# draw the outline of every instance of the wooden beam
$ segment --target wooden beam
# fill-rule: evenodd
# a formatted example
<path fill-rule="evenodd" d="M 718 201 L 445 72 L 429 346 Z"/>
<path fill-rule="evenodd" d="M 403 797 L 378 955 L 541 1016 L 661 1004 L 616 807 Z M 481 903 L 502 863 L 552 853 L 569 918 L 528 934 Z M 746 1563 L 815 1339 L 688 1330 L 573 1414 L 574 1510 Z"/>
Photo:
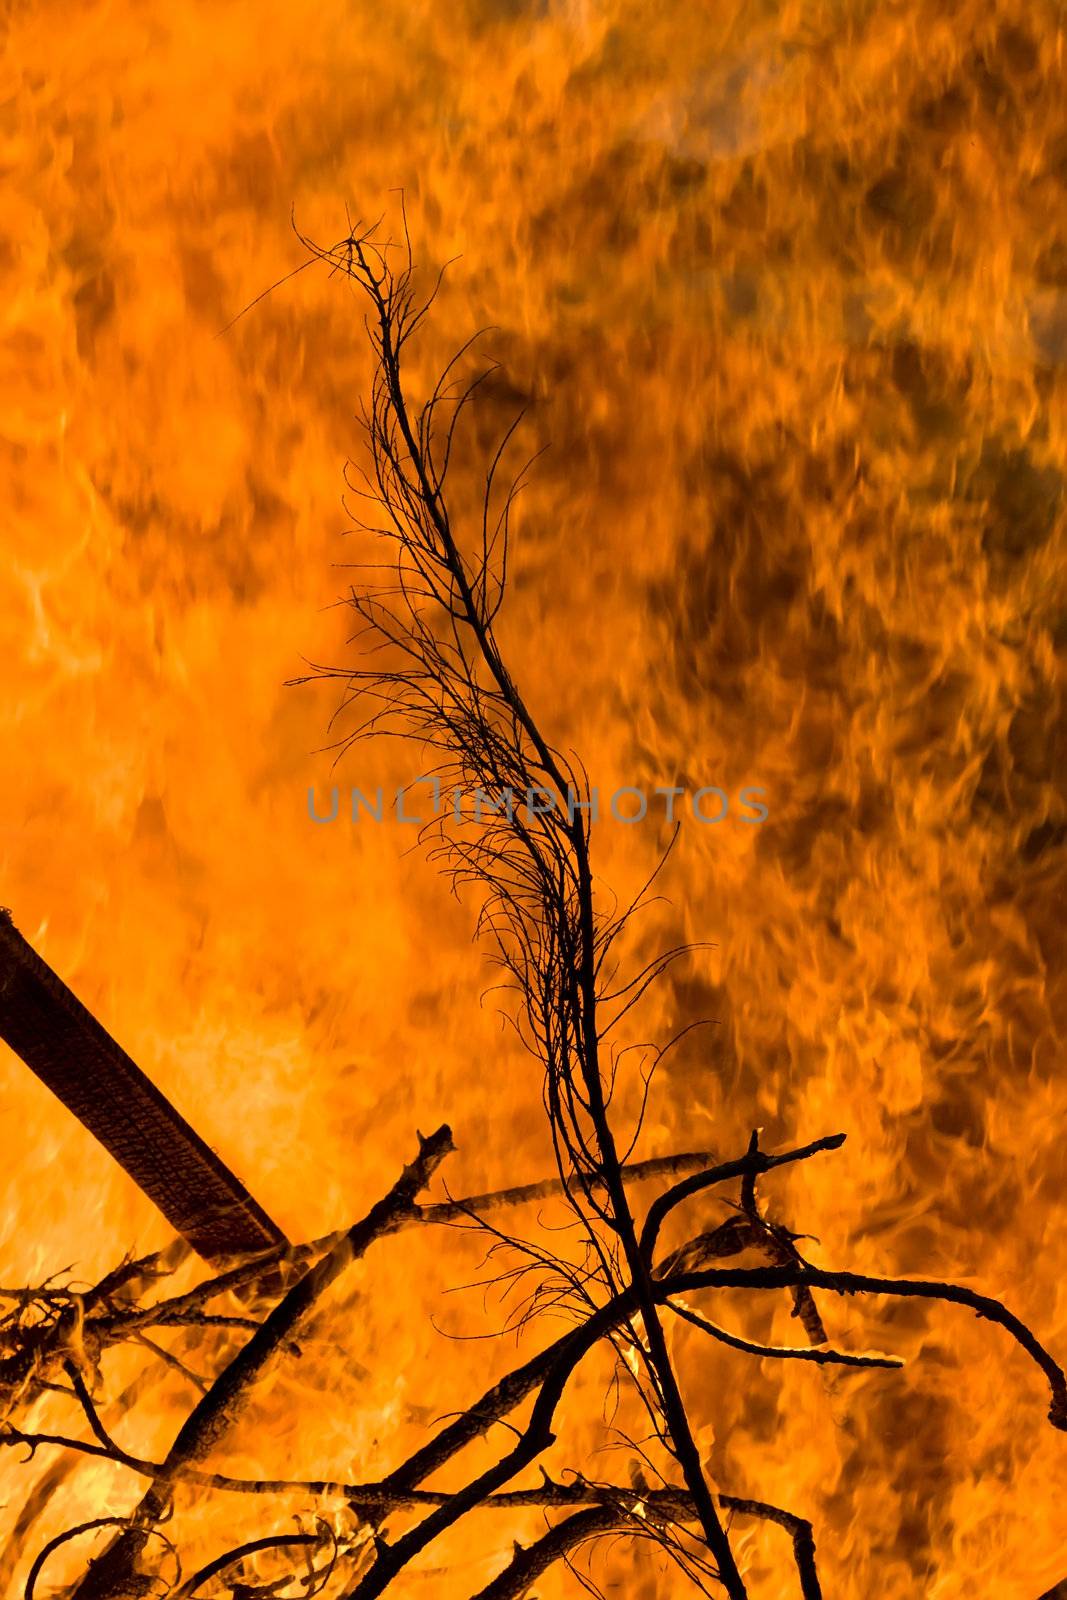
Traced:
<path fill-rule="evenodd" d="M 16 929 L 9 912 L 0 907 L 0 1035 L 111 1154 L 196 1252 L 211 1262 L 286 1245 L 285 1236 L 235 1176 Z"/>

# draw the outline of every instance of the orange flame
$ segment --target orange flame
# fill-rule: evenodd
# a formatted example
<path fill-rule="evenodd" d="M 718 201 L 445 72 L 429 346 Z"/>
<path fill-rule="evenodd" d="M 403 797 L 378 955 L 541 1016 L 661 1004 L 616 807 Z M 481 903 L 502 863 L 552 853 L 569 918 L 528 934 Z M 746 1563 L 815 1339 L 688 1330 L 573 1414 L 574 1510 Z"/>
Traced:
<path fill-rule="evenodd" d="M 340 474 L 370 374 L 354 302 L 323 274 L 300 273 L 223 330 L 237 311 L 302 260 L 288 220 L 325 239 L 402 186 L 419 255 L 430 269 L 457 254 L 418 360 L 423 374 L 482 323 L 514 389 L 492 400 L 490 421 L 525 398 L 547 453 L 525 501 L 506 638 L 517 676 L 559 744 L 578 748 L 598 783 L 764 785 L 771 814 L 764 828 L 685 826 L 648 938 L 710 940 L 645 1019 L 661 1034 L 707 1014 L 664 1071 L 647 1146 L 743 1150 L 755 1124 L 769 1146 L 845 1129 L 845 1151 L 766 1185 L 780 1213 L 819 1238 L 816 1259 L 878 1272 L 955 1277 L 1005 1299 L 1054 1349 L 1067 1350 L 1067 1255 L 1062 1239 L 1065 977 L 1064 471 L 1067 452 L 1067 122 L 1061 13 L 1046 4 L 691 6 L 612 0 L 175 5 L 37 0 L 12 12 L 4 70 L 3 381 L 3 894 L 27 934 L 295 1238 L 349 1221 L 389 1184 L 417 1125 L 456 1128 L 453 1193 L 544 1173 L 536 1081 L 479 997 L 488 978 L 469 942 L 471 915 L 408 849 L 410 829 L 309 825 L 305 793 L 336 780 L 319 745 L 331 702 L 280 687 L 307 656 L 341 653 L 344 618 L 325 611 L 344 579 Z M 678 1333 L 680 1360 L 711 1397 L 702 1443 L 721 1487 L 787 1505 L 814 1522 L 826 1592 L 845 1600 L 992 1595 L 1032 1600 L 1067 1573 L 1060 1523 L 1067 1463 L 1034 1374 L 988 1327 L 956 1310 L 844 1303 L 828 1309 L 836 1335 L 908 1357 L 904 1374 L 761 1365 Z M 371 1477 L 509 1354 L 432 1338 L 427 1320 L 450 1276 L 439 1241 L 413 1237 L 367 1264 L 304 1361 L 272 1382 L 227 1452 L 227 1470 Z M 13 1057 L 5 1057 L 4 1281 L 36 1281 L 70 1262 L 86 1280 L 167 1236 L 151 1207 Z M 129 1477 L 91 1464 L 77 1471 L 7 1569 L 13 1595 L 45 1538 L 81 1519 L 128 1508 Z M 411 1592 L 472 1593 L 535 1519 L 456 1538 Z M 651 826 L 600 830 L 598 867 L 620 893 L 646 876 L 667 833 Z M 736 1525 L 755 1600 L 797 1592 L 779 1532 Z M 191 1395 L 179 1386 L 137 1410 L 137 1448 L 156 1448 Z M 597 1569 L 636 1597 L 666 1594 L 660 1572 L 618 1548 Z M 363 786 L 408 780 L 395 751 L 368 750 L 338 775 Z M 205 1499 L 187 1562 L 218 1551 L 219 1507 Z M 9 1467 L 0 1522 L 10 1540 L 29 1477 Z M 261 1530 L 261 1505 L 225 1506 L 225 1532 Z M 456 1299 L 444 1321 L 456 1333 L 481 1328 L 479 1304 Z"/>

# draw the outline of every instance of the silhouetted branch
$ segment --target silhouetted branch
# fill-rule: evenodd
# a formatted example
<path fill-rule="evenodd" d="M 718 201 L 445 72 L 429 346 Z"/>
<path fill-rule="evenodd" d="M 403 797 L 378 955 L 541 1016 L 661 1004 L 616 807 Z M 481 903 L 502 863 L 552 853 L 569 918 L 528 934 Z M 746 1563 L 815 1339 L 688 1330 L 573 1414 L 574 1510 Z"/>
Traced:
<path fill-rule="evenodd" d="M 267 1551 L 302 1547 L 312 1553 L 330 1545 L 336 1553 L 336 1539 L 326 1524 L 322 1524 L 318 1532 L 311 1534 L 297 1531 L 254 1539 L 230 1550 L 200 1568 L 173 1593 L 172 1600 L 195 1600 L 201 1586 L 244 1560 Z M 333 1564 L 332 1559 L 322 1576 L 328 1576 Z M 305 1593 L 317 1593 L 319 1589 L 307 1589 Z"/>
<path fill-rule="evenodd" d="M 544 1097 L 562 1179 L 609 1293 L 619 1288 L 622 1263 L 635 1291 L 644 1337 L 627 1336 L 652 1386 L 643 1401 L 662 1417 L 662 1441 L 675 1457 L 699 1512 L 704 1538 L 730 1600 L 748 1596 L 714 1503 L 664 1336 L 648 1256 L 640 1248 L 612 1123 L 600 1055 L 605 956 L 629 920 L 601 916 L 595 903 L 590 852 L 590 813 L 574 802 L 589 789 L 582 774 L 550 746 L 503 659 L 493 628 L 505 588 L 510 514 L 523 474 L 504 495 L 498 515 L 491 513 L 497 469 L 517 421 L 504 437 L 488 471 L 483 499 L 480 549 L 463 550 L 443 492 L 457 419 L 486 377 L 483 372 L 462 387 L 441 450 L 434 443 L 444 378 L 418 412 L 409 410 L 402 377 L 402 352 L 433 302 L 416 300 L 410 242 L 405 238 L 406 263 L 393 271 L 372 232 L 353 230 L 341 244 L 326 251 L 305 240 L 309 249 L 359 287 L 369 301 L 368 329 L 376 358 L 376 373 L 364 422 L 372 462 L 366 489 L 396 553 L 388 590 L 353 591 L 349 601 L 386 657 L 381 664 L 321 671 L 344 679 L 350 691 L 375 708 L 354 737 L 389 727 L 430 747 L 463 784 L 494 792 L 545 792 L 567 808 L 517 813 L 462 835 L 440 833 L 439 852 L 456 882 L 474 882 L 486 896 L 478 927 L 489 936 L 521 999 L 527 1043 L 544 1068 Z M 377 1565 L 385 1572 L 395 1558 L 382 1554 Z"/>
<path fill-rule="evenodd" d="M 516 1545 L 511 1562 L 471 1600 L 522 1600 L 538 1577 L 585 1542 L 608 1533 L 628 1531 L 639 1537 L 655 1537 L 656 1526 L 695 1520 L 691 1498 L 684 1490 L 672 1489 L 634 1492 L 614 1489 L 601 1492 L 605 1503 L 567 1518 L 526 1548 Z M 780 1525 L 791 1535 L 803 1600 L 823 1600 L 815 1559 L 815 1543 L 811 1523 L 791 1513 L 755 1500 L 719 1495 L 719 1506 L 733 1514 L 748 1515 Z M 578 1490 L 573 1501 L 562 1495 L 549 1503 L 559 1505 L 577 1502 Z"/>
<path fill-rule="evenodd" d="M 819 1347 L 788 1347 L 763 1345 L 729 1332 L 673 1300 L 666 1302 L 673 1312 L 717 1341 L 742 1352 L 764 1358 L 801 1360 L 821 1365 L 891 1369 L 901 1369 L 905 1364 L 900 1358 L 869 1355 L 860 1355 Z"/>
<path fill-rule="evenodd" d="M 641 1233 L 640 1244 L 646 1259 L 652 1260 L 662 1225 L 671 1211 L 687 1199 L 715 1185 L 737 1179 L 748 1180 L 785 1165 L 809 1159 L 816 1154 L 841 1148 L 845 1141 L 845 1133 L 823 1136 L 809 1144 L 776 1156 L 751 1151 L 743 1157 L 694 1173 L 656 1199 L 649 1208 Z"/>
<path fill-rule="evenodd" d="M 285 1294 L 187 1417 L 151 1485 L 130 1520 L 127 1530 L 91 1568 L 73 1593 L 77 1600 L 106 1600 L 123 1593 L 151 1531 L 171 1507 L 173 1483 L 185 1467 L 197 1465 L 228 1428 L 242 1399 L 326 1289 L 381 1236 L 395 1216 L 408 1209 L 453 1145 L 447 1125 L 420 1143 L 419 1153 L 384 1198 Z"/>
<path fill-rule="evenodd" d="M 348 1231 L 340 1228 L 307 1243 L 259 1254 L 203 1281 L 186 1292 L 147 1306 L 119 1307 L 95 1318 L 92 1326 L 103 1337 L 117 1336 L 151 1326 L 203 1326 L 213 1322 L 222 1325 L 251 1327 L 257 1325 L 245 1317 L 208 1317 L 201 1308 L 213 1299 L 247 1290 L 274 1276 L 279 1266 L 295 1269 L 334 1247 Z M 397 1216 L 384 1232 L 399 1232 L 414 1226 L 470 1222 L 495 1210 L 565 1196 L 574 1187 L 558 1176 L 521 1185 L 411 1208 L 410 1214 Z M 666 1176 L 703 1170 L 715 1157 L 713 1152 L 686 1152 L 627 1164 L 623 1169 L 624 1181 L 637 1183 Z M 36 1291 L 39 1296 L 61 1304 L 70 1302 L 68 1290 Z M 0 1299 L 26 1296 L 30 1291 L 0 1289 Z M 106 1298 L 96 1289 L 91 1304 Z"/>
<path fill-rule="evenodd" d="M 531 1584 L 554 1564 L 590 1539 L 626 1526 L 628 1522 L 636 1522 L 641 1529 L 640 1519 L 628 1517 L 620 1506 L 600 1506 L 573 1514 L 548 1531 L 527 1548 L 516 1546 L 512 1561 L 490 1583 L 478 1591 L 472 1600 L 520 1600 L 528 1594 Z"/>

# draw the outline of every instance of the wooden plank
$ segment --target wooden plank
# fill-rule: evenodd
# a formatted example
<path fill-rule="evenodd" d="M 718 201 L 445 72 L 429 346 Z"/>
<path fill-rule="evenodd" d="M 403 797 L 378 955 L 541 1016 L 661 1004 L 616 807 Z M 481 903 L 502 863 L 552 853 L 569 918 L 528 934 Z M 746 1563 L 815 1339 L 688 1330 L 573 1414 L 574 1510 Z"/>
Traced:
<path fill-rule="evenodd" d="M 287 1244 L 285 1236 L 236 1177 L 16 929 L 9 912 L 0 907 L 0 1036 L 93 1134 L 198 1254 L 213 1263 L 234 1255 L 258 1252 Z"/>

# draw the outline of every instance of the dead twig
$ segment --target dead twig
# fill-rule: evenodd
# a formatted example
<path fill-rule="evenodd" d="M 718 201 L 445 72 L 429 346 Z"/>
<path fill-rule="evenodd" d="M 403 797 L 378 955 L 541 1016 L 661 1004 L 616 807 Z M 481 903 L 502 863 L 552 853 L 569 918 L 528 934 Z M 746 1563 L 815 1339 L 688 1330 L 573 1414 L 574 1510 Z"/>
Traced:
<path fill-rule="evenodd" d="M 91 1568 L 74 1591 L 75 1600 L 118 1600 L 127 1593 L 137 1561 L 152 1531 L 171 1506 L 173 1485 L 184 1467 L 198 1464 L 228 1428 L 241 1401 L 327 1288 L 380 1237 L 395 1216 L 409 1207 L 453 1146 L 447 1125 L 420 1143 L 419 1153 L 384 1198 L 287 1292 L 236 1356 L 220 1374 L 184 1422 L 156 1476 L 119 1539 Z"/>

